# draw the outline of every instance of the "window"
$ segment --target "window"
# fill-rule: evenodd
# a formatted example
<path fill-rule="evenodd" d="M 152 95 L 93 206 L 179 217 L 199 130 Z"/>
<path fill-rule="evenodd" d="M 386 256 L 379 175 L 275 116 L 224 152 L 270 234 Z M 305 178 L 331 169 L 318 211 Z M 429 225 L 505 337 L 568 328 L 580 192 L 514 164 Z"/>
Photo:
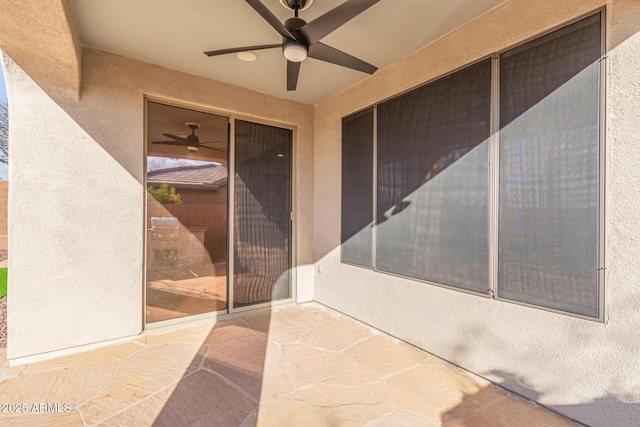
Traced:
<path fill-rule="evenodd" d="M 373 205 L 373 168 L 374 112 L 372 107 L 366 110 L 343 119 L 342 158 L 342 184 L 341 253 L 342 262 L 373 268 L 372 243 Z"/>
<path fill-rule="evenodd" d="M 488 202 L 489 198 L 488 145 L 490 136 L 491 62 L 487 60 L 408 93 L 378 105 L 378 142 L 376 268 L 383 271 L 486 293 L 488 288 Z"/>
<path fill-rule="evenodd" d="M 593 317 L 598 316 L 598 224 L 600 80 L 601 34 L 600 14 L 573 24 L 500 55 L 500 142 L 498 296 Z"/>
<path fill-rule="evenodd" d="M 599 12 L 546 35 L 343 119 L 342 261 L 386 272 L 474 292 L 494 294 L 498 298 L 594 318 L 601 317 L 601 191 L 602 161 L 601 96 L 602 18 Z M 373 204 L 372 183 L 376 182 L 376 205 L 373 213 L 365 209 Z M 377 163 L 373 169 L 372 145 Z"/>

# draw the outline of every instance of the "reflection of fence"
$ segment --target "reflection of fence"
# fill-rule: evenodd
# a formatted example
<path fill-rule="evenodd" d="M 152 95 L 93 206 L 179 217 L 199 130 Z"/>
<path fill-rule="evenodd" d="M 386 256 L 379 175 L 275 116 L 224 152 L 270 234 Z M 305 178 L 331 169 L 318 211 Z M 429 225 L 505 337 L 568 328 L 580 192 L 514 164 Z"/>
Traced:
<path fill-rule="evenodd" d="M 226 205 L 212 205 L 186 204 L 178 205 L 176 204 L 162 205 L 150 199 L 148 205 L 148 218 L 155 216 L 159 217 L 166 216 L 173 216 L 177 217 L 183 227 L 201 227 L 205 228 L 205 248 L 213 262 L 217 262 L 226 260 L 226 253 L 227 231 L 226 225 L 227 209 Z M 150 223 L 146 225 L 150 227 Z"/>
<path fill-rule="evenodd" d="M 8 185 L 8 181 L 0 181 L 0 250 L 8 250 L 7 233 L 7 219 Z"/>

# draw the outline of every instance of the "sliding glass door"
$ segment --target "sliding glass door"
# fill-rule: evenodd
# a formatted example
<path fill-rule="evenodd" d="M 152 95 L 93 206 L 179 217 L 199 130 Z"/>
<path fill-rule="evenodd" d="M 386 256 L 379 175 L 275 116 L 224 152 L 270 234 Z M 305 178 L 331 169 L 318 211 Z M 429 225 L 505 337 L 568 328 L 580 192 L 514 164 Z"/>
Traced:
<path fill-rule="evenodd" d="M 180 107 L 147 101 L 146 176 L 146 281 L 146 324 L 200 314 L 229 311 L 293 298 L 292 255 L 292 130 Z"/>
<path fill-rule="evenodd" d="M 146 322 L 148 323 L 227 309 L 227 214 L 228 210 L 227 171 L 229 117 L 148 101 L 147 106 L 147 169 L 146 173 L 147 199 L 146 237 L 147 241 L 146 264 Z"/>

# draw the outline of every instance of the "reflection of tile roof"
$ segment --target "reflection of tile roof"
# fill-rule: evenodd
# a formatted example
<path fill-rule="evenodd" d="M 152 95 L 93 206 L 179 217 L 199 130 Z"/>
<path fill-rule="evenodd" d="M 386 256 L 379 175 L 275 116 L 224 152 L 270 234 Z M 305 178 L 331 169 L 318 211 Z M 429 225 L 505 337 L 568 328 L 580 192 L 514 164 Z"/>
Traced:
<path fill-rule="evenodd" d="M 203 165 L 199 166 L 186 166 L 150 171 L 147 174 L 147 185 L 158 185 L 163 182 L 177 186 L 194 186 L 219 187 L 227 184 L 227 171 L 225 167 L 220 165 Z"/>

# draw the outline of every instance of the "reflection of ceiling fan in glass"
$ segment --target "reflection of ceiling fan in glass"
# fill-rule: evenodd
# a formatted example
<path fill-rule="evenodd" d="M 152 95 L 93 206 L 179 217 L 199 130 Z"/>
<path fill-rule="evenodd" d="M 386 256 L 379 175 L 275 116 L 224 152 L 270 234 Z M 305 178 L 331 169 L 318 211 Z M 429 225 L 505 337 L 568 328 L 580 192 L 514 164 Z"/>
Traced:
<path fill-rule="evenodd" d="M 226 54 L 276 48 L 282 48 L 283 54 L 287 61 L 287 91 L 296 91 L 301 62 L 308 57 L 367 73 L 372 74 L 376 71 L 376 67 L 360 59 L 320 42 L 326 36 L 381 0 L 348 0 L 317 18 L 308 23 L 298 17 L 298 11 L 311 4 L 311 0 L 279 0 L 294 11 L 294 17 L 290 18 L 283 23 L 259 0 L 245 0 L 248 4 L 282 36 L 282 43 L 239 47 L 204 52 L 208 57 Z"/>
<path fill-rule="evenodd" d="M 178 146 L 183 146 L 193 153 L 197 152 L 199 148 L 203 148 L 220 152 L 226 155 L 226 151 L 221 149 L 208 146 L 203 144 L 215 144 L 220 147 L 226 145 L 226 142 L 220 141 L 199 142 L 199 137 L 195 134 L 195 130 L 199 128 L 200 124 L 192 122 L 186 122 L 185 125 L 191 129 L 191 134 L 185 137 L 166 133 L 161 134 L 168 138 L 172 139 L 172 141 L 152 141 L 153 144 L 171 145 Z"/>

